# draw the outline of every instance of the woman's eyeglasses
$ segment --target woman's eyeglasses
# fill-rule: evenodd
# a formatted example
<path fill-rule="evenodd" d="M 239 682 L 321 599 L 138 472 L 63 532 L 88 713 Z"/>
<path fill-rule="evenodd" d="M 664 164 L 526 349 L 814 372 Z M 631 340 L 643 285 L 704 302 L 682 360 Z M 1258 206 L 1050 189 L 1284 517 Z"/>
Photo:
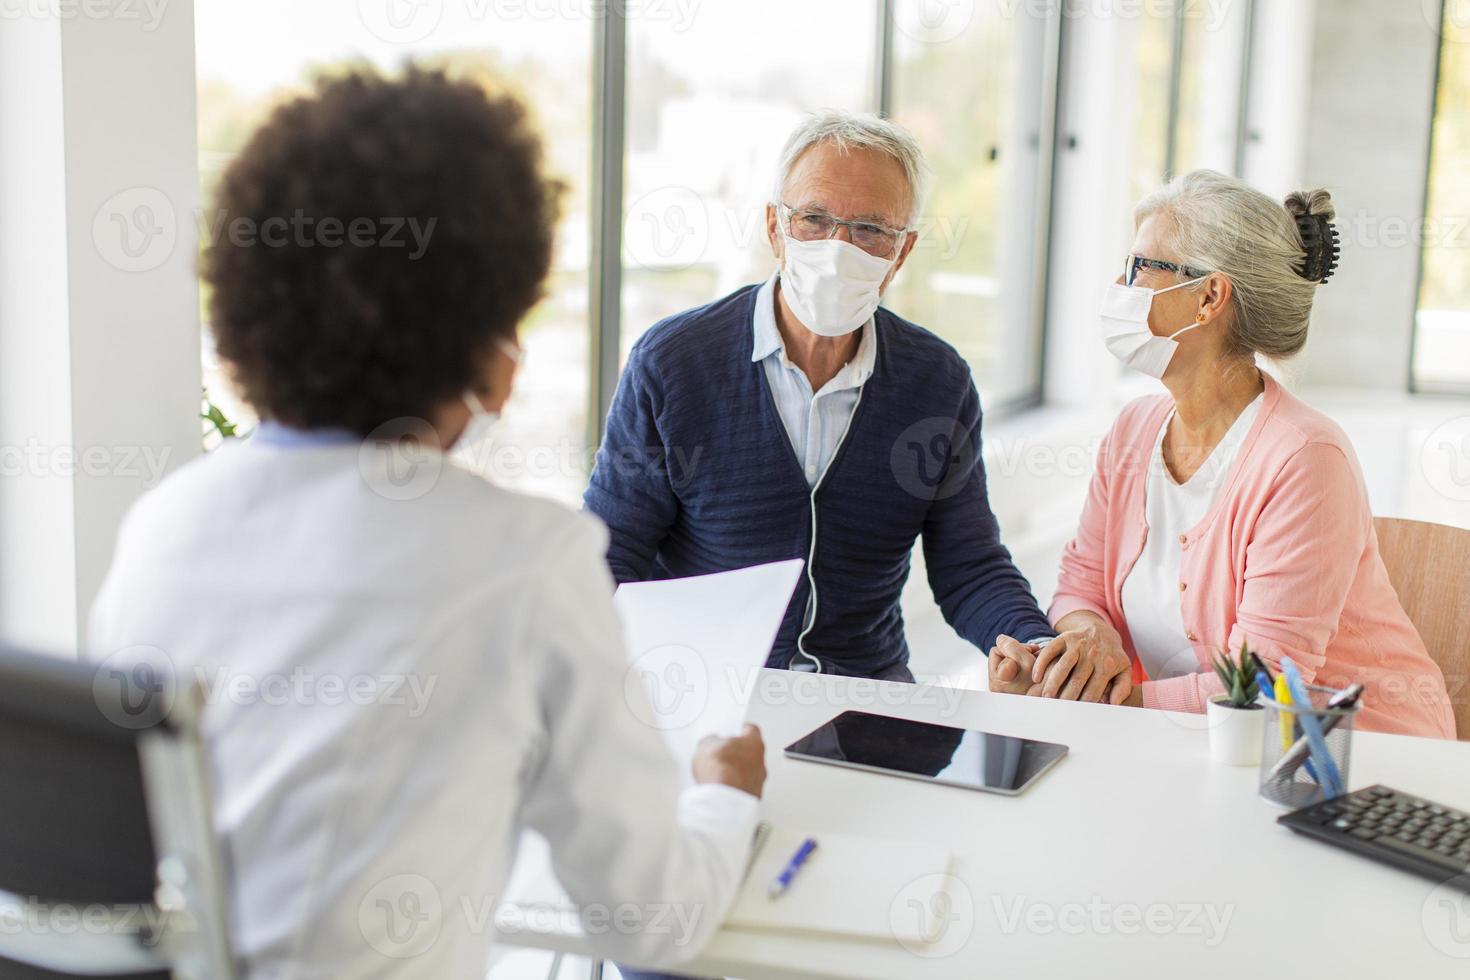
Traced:
<path fill-rule="evenodd" d="M 1206 277 L 1210 272 L 1163 260 L 1154 259 L 1130 253 L 1125 259 L 1124 285 L 1132 286 L 1140 270 L 1147 268 L 1165 271 L 1185 276 L 1191 279 Z"/>

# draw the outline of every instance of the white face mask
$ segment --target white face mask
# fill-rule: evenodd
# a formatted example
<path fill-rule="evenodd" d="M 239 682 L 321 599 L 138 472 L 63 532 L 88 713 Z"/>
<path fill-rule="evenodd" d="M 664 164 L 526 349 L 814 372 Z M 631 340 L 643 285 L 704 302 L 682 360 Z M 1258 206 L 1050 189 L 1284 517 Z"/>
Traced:
<path fill-rule="evenodd" d="M 465 462 L 476 470 L 484 470 L 483 463 L 487 457 L 494 431 L 502 417 L 499 412 L 486 409 L 478 395 L 472 390 L 466 390 L 461 397 L 470 414 L 469 420 L 453 446 L 453 451 Z M 495 342 L 502 352 L 519 366 L 523 358 L 523 351 L 510 340 L 499 339 Z"/>
<path fill-rule="evenodd" d="M 853 244 L 837 239 L 802 241 L 784 235 L 784 259 L 781 283 L 786 302 L 801 323 L 814 333 L 828 337 L 843 336 L 856 330 L 870 319 L 879 303 L 881 286 L 897 260 L 874 257 Z"/>
<path fill-rule="evenodd" d="M 471 417 L 453 447 L 453 453 L 461 464 L 474 471 L 487 475 L 487 463 L 493 440 L 493 433 L 500 420 L 500 413 L 487 410 L 473 391 L 466 390 L 462 397 Z"/>
<path fill-rule="evenodd" d="M 1147 324 L 1154 295 L 1202 282 L 1205 276 L 1156 291 L 1141 287 L 1114 283 L 1109 286 L 1104 296 L 1099 315 L 1102 338 L 1109 352 L 1126 366 L 1157 379 L 1161 379 L 1179 346 L 1176 337 L 1202 324 L 1193 323 L 1166 337 L 1154 335 Z"/>

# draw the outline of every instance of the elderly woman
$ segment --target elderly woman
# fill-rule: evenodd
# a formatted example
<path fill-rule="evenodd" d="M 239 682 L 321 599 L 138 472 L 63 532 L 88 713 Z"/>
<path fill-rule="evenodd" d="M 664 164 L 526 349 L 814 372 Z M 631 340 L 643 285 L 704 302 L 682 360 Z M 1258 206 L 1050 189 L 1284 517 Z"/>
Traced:
<path fill-rule="evenodd" d="M 1168 394 L 1141 398 L 1123 409 L 1101 449 L 1077 535 L 1065 550 L 1050 617 L 1061 634 L 1075 633 L 1100 653 L 1076 662 L 1002 638 L 997 647 L 1021 669 L 992 657 L 992 688 L 1197 712 L 1222 688 L 1208 665 L 1211 652 L 1248 645 L 1273 667 L 1290 657 L 1308 681 L 1338 687 L 1357 681 L 1366 687 L 1359 725 L 1371 730 L 1453 738 L 1455 727 L 1443 677 L 1397 599 L 1378 551 L 1364 482 L 1351 444 L 1336 424 L 1300 401 L 1257 367 L 1257 357 L 1288 358 L 1304 347 L 1315 289 L 1334 271 L 1337 249 L 1330 196 L 1323 190 L 1291 194 L 1283 206 L 1236 180 L 1207 170 L 1178 177 L 1136 207 L 1136 238 L 1122 278 L 1110 287 L 1101 312 L 1102 342 L 1125 365 L 1162 380 Z"/>

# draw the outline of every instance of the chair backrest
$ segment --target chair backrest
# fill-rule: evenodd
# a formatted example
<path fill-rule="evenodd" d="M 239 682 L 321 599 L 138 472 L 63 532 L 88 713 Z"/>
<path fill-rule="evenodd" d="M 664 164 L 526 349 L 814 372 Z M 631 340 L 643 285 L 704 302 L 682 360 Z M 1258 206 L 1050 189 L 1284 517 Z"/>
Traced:
<path fill-rule="evenodd" d="M 230 978 L 237 975 L 227 939 L 226 876 L 212 829 L 203 754 L 197 724 L 202 699 L 197 689 L 173 690 L 172 679 L 135 666 L 125 669 L 0 649 L 0 844 L 0 916 L 11 921 L 0 933 L 0 976 L 22 978 L 90 976 L 167 978 L 171 975 Z"/>
<path fill-rule="evenodd" d="M 1470 740 L 1470 530 L 1445 525 L 1394 518 L 1374 518 L 1374 524 L 1380 551 L 1391 581 L 1408 616 L 1418 630 L 1431 655 L 1446 676 L 1460 740 Z"/>

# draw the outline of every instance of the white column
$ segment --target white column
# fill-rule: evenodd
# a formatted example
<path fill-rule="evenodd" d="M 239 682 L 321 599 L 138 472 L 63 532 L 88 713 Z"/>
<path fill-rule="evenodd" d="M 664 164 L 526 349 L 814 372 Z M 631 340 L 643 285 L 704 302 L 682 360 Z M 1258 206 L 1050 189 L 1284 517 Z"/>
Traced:
<path fill-rule="evenodd" d="M 1089 410 L 1111 405 L 1122 369 L 1103 349 L 1097 329 L 1097 308 L 1107 284 L 1117 277 L 1132 237 L 1130 189 L 1135 109 L 1138 87 L 1135 53 L 1139 23 L 1137 17 L 1077 18 L 1069 23 L 1062 77 L 1061 121 L 1056 186 L 1053 202 L 1046 361 L 1048 403 L 1056 407 Z"/>
<path fill-rule="evenodd" d="M 198 202 L 192 5 L 190 0 L 92 0 L 88 4 L 0 3 L 0 637 L 67 653 L 77 647 L 88 608 L 110 560 L 119 521 L 138 495 L 199 451 L 199 310 L 194 274 Z"/>

